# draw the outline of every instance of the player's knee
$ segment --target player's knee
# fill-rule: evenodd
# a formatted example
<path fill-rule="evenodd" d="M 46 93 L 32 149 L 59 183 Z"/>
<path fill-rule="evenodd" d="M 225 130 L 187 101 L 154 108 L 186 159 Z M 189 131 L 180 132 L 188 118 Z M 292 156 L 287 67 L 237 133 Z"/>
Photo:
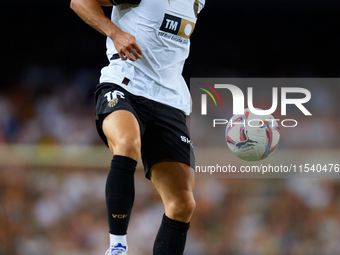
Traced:
<path fill-rule="evenodd" d="M 141 143 L 139 138 L 130 137 L 126 136 L 128 137 L 124 137 L 120 138 L 118 143 L 116 146 L 116 154 L 132 157 L 138 155 L 138 158 L 141 150 Z"/>
<path fill-rule="evenodd" d="M 117 139 L 113 142 L 108 139 L 109 146 L 115 155 L 120 155 L 132 158 L 136 160 L 137 161 L 139 157 L 141 149 L 141 142 L 139 138 L 128 136 L 124 136 Z"/>
<path fill-rule="evenodd" d="M 196 207 L 196 203 L 194 198 L 192 197 L 194 196 L 186 196 L 188 197 L 183 197 L 175 200 L 168 204 L 169 213 L 171 218 L 181 221 L 189 221 Z"/>

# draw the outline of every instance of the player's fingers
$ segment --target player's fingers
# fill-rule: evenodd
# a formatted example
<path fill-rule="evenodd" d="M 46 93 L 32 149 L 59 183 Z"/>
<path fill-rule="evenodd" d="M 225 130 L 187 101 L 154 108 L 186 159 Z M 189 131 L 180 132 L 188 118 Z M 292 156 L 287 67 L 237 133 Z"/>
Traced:
<path fill-rule="evenodd" d="M 141 58 L 142 56 L 142 51 L 138 44 L 136 42 L 133 46 L 134 49 L 136 53 L 135 57 L 136 56 L 137 58 Z"/>
<path fill-rule="evenodd" d="M 132 47 L 134 48 L 131 48 L 130 53 L 137 58 L 140 59 L 142 56 L 141 52 L 139 52 L 136 48 Z"/>
<path fill-rule="evenodd" d="M 137 59 L 128 51 L 126 51 L 125 54 L 127 59 L 131 60 L 132 61 L 136 61 Z"/>
<path fill-rule="evenodd" d="M 119 52 L 118 53 L 118 54 L 121 59 L 122 60 L 126 60 L 127 58 L 127 57 L 123 51 Z"/>
<path fill-rule="evenodd" d="M 124 52 L 128 59 L 132 61 L 136 61 L 136 60 L 141 58 L 143 56 L 136 50 L 138 49 L 135 49 L 133 45 L 131 45 L 125 49 Z"/>

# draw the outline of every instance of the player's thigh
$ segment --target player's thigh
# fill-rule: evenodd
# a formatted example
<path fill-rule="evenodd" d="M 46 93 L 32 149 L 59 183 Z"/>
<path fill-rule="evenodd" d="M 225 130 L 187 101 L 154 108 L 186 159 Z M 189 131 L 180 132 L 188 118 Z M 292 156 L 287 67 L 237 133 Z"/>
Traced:
<path fill-rule="evenodd" d="M 195 207 L 195 201 L 193 195 L 194 188 L 195 184 L 194 174 L 194 170 L 187 164 L 175 161 L 162 161 L 152 166 L 150 173 L 151 180 L 162 199 L 165 209 L 165 214 L 169 217 L 176 220 L 185 222 L 189 222 L 192 214 Z"/>
<path fill-rule="evenodd" d="M 119 155 L 128 156 L 138 160 L 141 146 L 140 129 L 139 124 L 135 116 L 130 112 L 126 110 L 117 110 L 107 115 L 103 121 L 102 128 L 107 140 L 109 146 L 113 153 Z"/>

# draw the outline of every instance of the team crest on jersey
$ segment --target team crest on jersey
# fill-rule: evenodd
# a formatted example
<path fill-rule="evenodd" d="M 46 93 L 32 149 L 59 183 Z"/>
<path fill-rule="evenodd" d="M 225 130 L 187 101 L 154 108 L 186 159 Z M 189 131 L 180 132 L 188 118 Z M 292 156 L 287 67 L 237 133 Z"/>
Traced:
<path fill-rule="evenodd" d="M 194 11 L 196 18 L 198 15 L 198 10 L 199 4 L 199 0 L 195 0 L 194 5 Z"/>
<path fill-rule="evenodd" d="M 197 19 L 198 15 L 203 8 L 204 6 L 204 2 L 203 2 L 199 0 L 195 0 L 194 5 L 194 12 Z"/>

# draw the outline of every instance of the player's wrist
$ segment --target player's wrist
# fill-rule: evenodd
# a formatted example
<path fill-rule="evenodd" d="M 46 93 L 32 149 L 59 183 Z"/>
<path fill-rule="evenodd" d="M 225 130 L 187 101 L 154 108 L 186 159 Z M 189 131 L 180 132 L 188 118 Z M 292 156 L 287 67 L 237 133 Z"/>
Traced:
<path fill-rule="evenodd" d="M 113 23 L 111 23 L 111 24 L 107 30 L 106 34 L 108 38 L 109 37 L 113 42 L 117 37 L 118 35 L 121 30 L 119 27 L 118 27 Z"/>

